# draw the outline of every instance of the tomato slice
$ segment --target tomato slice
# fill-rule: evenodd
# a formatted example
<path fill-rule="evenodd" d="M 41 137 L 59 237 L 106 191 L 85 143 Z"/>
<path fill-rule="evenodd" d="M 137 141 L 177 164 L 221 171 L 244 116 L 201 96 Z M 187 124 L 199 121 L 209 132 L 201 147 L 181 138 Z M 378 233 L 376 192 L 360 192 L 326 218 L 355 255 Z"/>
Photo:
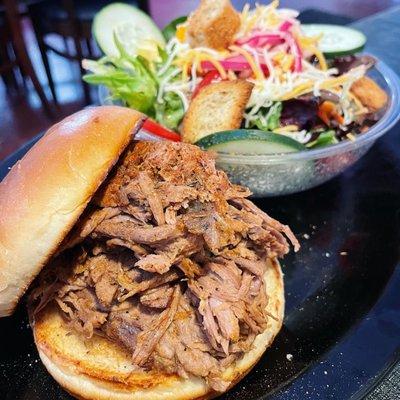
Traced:
<path fill-rule="evenodd" d="M 220 76 L 219 72 L 216 70 L 208 71 L 202 80 L 197 86 L 194 91 L 192 95 L 192 99 L 196 97 L 202 88 L 209 85 L 215 79 Z"/>
<path fill-rule="evenodd" d="M 177 141 L 175 142 L 181 141 L 181 136 L 175 132 L 172 131 L 159 124 L 153 120 L 149 118 L 143 123 L 143 128 L 151 134 L 152 134 L 159 137 L 173 141 Z"/>

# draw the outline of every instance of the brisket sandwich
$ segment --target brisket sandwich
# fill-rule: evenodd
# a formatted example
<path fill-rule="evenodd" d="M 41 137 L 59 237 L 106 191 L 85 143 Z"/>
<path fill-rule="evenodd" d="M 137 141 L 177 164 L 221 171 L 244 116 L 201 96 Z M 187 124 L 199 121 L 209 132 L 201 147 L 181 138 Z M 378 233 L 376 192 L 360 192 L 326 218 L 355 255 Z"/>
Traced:
<path fill-rule="evenodd" d="M 28 299 L 28 306 L 34 337 L 41 359 L 50 373 L 65 389 L 78 398 L 93 399 L 188 399 L 212 397 L 228 389 L 253 367 L 281 328 L 284 310 L 284 293 L 281 269 L 276 259 L 289 251 L 288 238 L 297 250 L 298 244 L 288 227 L 271 218 L 247 199 L 248 189 L 231 184 L 224 173 L 216 169 L 213 157 L 193 145 L 167 142 L 136 142 L 132 139 L 144 120 L 142 115 L 129 109 L 117 107 L 98 107 L 79 112 L 56 125 L 15 165 L 0 186 L 0 316 L 10 315 L 19 299 L 37 275 Z"/>

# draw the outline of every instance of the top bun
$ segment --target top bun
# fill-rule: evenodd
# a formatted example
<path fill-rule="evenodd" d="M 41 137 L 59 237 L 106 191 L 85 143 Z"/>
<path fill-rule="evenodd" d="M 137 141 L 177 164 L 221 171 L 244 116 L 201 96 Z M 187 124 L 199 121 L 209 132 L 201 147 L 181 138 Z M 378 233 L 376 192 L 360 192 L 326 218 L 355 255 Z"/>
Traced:
<path fill-rule="evenodd" d="M 136 111 L 126 108 L 114 106 L 93 107 L 76 113 L 53 126 L 11 170 L 0 184 L 0 317 L 10 315 L 14 310 L 20 298 L 33 280 L 57 249 L 76 222 L 99 187 L 143 123 L 144 116 Z"/>

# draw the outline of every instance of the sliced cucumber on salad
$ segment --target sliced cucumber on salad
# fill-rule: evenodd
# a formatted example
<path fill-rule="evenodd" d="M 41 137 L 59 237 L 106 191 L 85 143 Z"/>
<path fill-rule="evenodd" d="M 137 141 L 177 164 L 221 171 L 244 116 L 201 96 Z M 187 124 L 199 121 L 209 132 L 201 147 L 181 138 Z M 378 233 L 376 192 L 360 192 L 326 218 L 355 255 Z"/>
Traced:
<path fill-rule="evenodd" d="M 196 144 L 206 150 L 212 150 L 218 152 L 217 166 L 226 172 L 232 182 L 249 187 L 255 195 L 261 193 L 268 196 L 268 193 L 281 194 L 293 192 L 293 188 L 306 187 L 313 178 L 315 173 L 315 163 L 311 160 L 288 160 L 284 154 L 307 150 L 305 146 L 293 139 L 276 133 L 254 130 L 242 129 L 215 133 L 200 139 Z M 275 155 L 283 154 L 276 162 L 263 164 L 262 156 Z M 260 156 L 260 159 L 250 160 L 251 156 Z"/>
<path fill-rule="evenodd" d="M 329 58 L 353 54 L 362 51 L 366 42 L 366 36 L 361 32 L 352 28 L 342 26 L 325 24 L 305 24 L 301 26 L 303 31 L 306 36 L 315 36 L 322 35 L 319 45 L 320 50 Z"/>
<path fill-rule="evenodd" d="M 258 130 L 236 130 L 220 132 L 206 136 L 194 143 L 205 150 L 211 150 L 223 153 L 234 154 L 262 155 L 269 154 L 280 154 L 307 150 L 306 147 L 297 141 L 286 136 L 270 132 L 266 132 Z"/>
<path fill-rule="evenodd" d="M 119 52 L 114 39 L 114 34 L 131 56 L 137 54 L 138 48 L 148 47 L 151 52 L 150 46 L 157 50 L 157 46 L 165 47 L 165 40 L 162 33 L 152 20 L 147 14 L 135 7 L 124 3 L 112 3 L 104 8 L 96 14 L 93 23 L 93 34 L 101 50 L 108 56 L 118 56 Z"/>

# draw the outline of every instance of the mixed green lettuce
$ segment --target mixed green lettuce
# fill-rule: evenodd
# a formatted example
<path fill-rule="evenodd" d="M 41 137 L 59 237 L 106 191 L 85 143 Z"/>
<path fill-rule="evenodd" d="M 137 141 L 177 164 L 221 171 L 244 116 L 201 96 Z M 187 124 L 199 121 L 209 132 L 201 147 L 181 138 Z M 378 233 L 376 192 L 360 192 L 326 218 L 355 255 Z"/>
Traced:
<path fill-rule="evenodd" d="M 329 130 L 320 133 L 316 140 L 309 142 L 306 146 L 309 148 L 318 148 L 325 147 L 329 145 L 335 144 L 339 142 L 337 138 L 334 130 Z"/>
<path fill-rule="evenodd" d="M 139 55 L 134 56 L 127 53 L 115 35 L 114 40 L 119 51 L 119 56 L 115 57 L 105 56 L 97 61 L 85 60 L 84 66 L 90 73 L 83 77 L 84 81 L 90 84 L 105 86 L 110 93 L 111 100 L 135 109 L 144 113 L 163 125 L 173 130 L 177 129 L 184 115 L 184 107 L 181 99 L 175 92 L 165 92 L 160 100 L 158 94 L 160 83 L 164 77 L 171 73 L 171 67 L 161 74 L 157 74 L 166 61 L 167 55 L 163 49 L 159 49 L 160 62 L 151 62 Z"/>
<path fill-rule="evenodd" d="M 275 102 L 271 107 L 267 108 L 261 108 L 257 113 L 258 118 L 252 121 L 249 128 L 257 128 L 263 131 L 273 131 L 280 126 L 280 119 L 282 111 L 282 102 Z"/>

